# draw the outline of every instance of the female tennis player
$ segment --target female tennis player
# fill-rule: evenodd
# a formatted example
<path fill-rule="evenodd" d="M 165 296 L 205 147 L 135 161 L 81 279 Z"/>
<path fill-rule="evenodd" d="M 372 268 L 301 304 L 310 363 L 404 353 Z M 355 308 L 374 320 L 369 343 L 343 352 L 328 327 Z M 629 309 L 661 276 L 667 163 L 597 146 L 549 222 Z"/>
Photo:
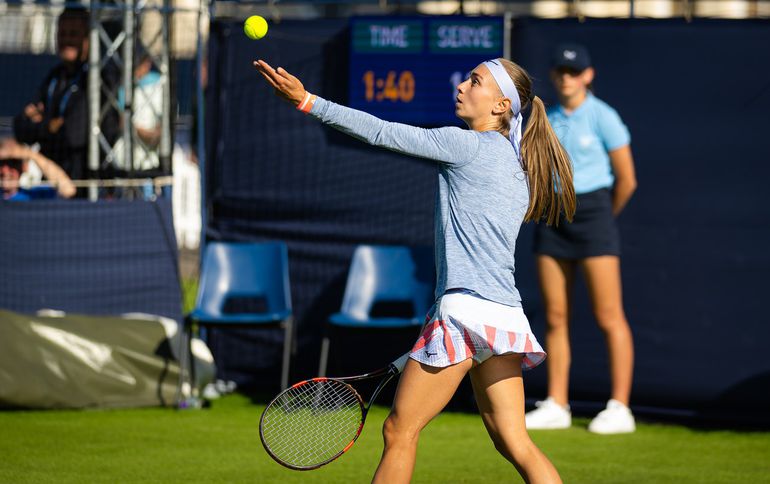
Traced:
<path fill-rule="evenodd" d="M 411 480 L 420 431 L 445 407 L 466 373 L 470 372 L 475 397 L 484 422 L 496 448 L 528 482 L 561 482 L 557 470 L 528 437 L 525 424 L 522 370 L 535 367 L 546 355 L 530 330 L 514 280 L 514 248 L 521 222 L 530 220 L 556 223 L 561 213 L 571 220 L 575 202 L 570 161 L 548 122 L 542 101 L 532 93 L 532 81 L 523 69 L 510 61 L 498 59 L 481 63 L 457 89 L 456 114 L 470 129 L 452 127 L 425 129 L 384 121 L 365 113 L 344 107 L 307 92 L 300 81 L 282 68 L 274 69 L 261 59 L 253 64 L 278 94 L 304 112 L 341 131 L 376 146 L 438 162 L 439 168 L 435 223 L 435 244 L 437 271 L 437 300 L 401 376 L 391 412 L 384 423 L 384 450 L 373 483 L 407 483 Z M 532 104 L 528 127 L 522 136 L 522 110 Z"/>
<path fill-rule="evenodd" d="M 636 180 L 629 133 L 616 111 L 594 96 L 590 89 L 594 76 L 588 51 L 583 45 L 565 44 L 557 47 L 554 53 L 551 77 L 561 104 L 549 110 L 547 116 L 574 163 L 574 183 L 577 194 L 577 210 L 573 223 L 562 223 L 552 227 L 537 226 L 535 242 L 538 271 L 547 319 L 546 346 L 549 354 L 548 369 L 548 398 L 526 415 L 527 427 L 531 429 L 549 429 L 566 428 L 571 425 L 571 416 L 567 399 L 571 355 L 568 324 L 572 287 L 578 267 L 585 278 L 597 322 L 605 337 L 609 355 L 612 388 L 611 397 L 605 409 L 590 422 L 589 431 L 601 434 L 629 433 L 635 431 L 635 420 L 628 407 L 631 389 L 633 368 L 633 348 L 632 335 L 623 309 L 620 268 L 620 240 L 615 218 L 630 199 L 636 187 Z"/>

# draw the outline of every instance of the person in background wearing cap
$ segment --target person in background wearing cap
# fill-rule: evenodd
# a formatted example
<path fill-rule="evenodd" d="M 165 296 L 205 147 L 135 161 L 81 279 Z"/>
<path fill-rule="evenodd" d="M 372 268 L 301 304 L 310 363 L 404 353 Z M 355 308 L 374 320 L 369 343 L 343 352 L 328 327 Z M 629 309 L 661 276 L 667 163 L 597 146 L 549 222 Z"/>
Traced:
<path fill-rule="evenodd" d="M 15 201 L 22 201 L 47 198 L 54 198 L 58 195 L 63 198 L 72 198 L 76 192 L 75 186 L 65 172 L 53 161 L 23 145 L 18 144 L 15 140 L 10 139 L 0 140 L 0 193 L 2 193 L 2 200 Z M 19 186 L 21 175 L 25 172 L 28 160 L 32 160 L 38 167 L 43 175 L 54 188 L 47 186 L 40 186 L 32 188 L 23 188 Z"/>
<path fill-rule="evenodd" d="M 594 314 L 608 346 L 612 392 L 606 407 L 589 424 L 589 431 L 601 434 L 627 433 L 635 431 L 635 420 L 628 406 L 632 383 L 634 352 L 632 334 L 623 309 L 620 267 L 620 240 L 616 219 L 631 197 L 637 186 L 628 130 L 615 110 L 592 94 L 592 83 L 595 74 L 587 48 L 577 44 L 563 44 L 555 50 L 550 74 L 561 104 L 548 110 L 548 118 L 562 143 L 572 159 L 577 205 L 573 223 L 562 220 L 560 224 L 552 226 L 538 225 L 536 229 L 535 246 L 537 266 L 547 321 L 546 346 L 548 353 L 548 399 L 537 403 L 538 408 L 526 414 L 527 429 L 558 429 L 571 427 L 571 415 L 568 403 L 568 390 L 571 353 L 569 338 L 569 313 L 572 306 L 572 288 L 577 268 L 581 270 L 588 287 Z"/>

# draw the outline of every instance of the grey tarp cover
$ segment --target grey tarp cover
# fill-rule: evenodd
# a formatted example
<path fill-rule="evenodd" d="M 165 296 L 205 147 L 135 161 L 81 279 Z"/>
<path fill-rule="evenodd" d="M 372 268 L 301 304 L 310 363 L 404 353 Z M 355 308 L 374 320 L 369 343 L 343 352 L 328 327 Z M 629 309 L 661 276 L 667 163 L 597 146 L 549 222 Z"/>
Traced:
<path fill-rule="evenodd" d="M 179 371 L 179 365 L 174 355 L 178 352 L 177 322 L 163 318 L 128 315 L 124 317 L 67 315 L 55 316 L 28 315 L 0 310 L 0 406 L 46 408 L 75 408 L 94 407 L 107 408 L 170 405 L 175 403 Z"/>

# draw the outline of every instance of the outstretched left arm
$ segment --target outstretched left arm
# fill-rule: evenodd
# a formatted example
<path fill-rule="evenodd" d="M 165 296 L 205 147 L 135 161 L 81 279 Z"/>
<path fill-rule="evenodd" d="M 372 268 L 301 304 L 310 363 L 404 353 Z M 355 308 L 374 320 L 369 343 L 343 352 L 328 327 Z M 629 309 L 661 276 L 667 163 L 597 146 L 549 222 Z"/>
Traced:
<path fill-rule="evenodd" d="M 254 66 L 275 90 L 277 95 L 291 103 L 301 110 L 312 115 L 326 124 L 367 143 L 400 153 L 433 160 L 455 167 L 464 165 L 475 158 L 480 148 L 478 133 L 454 127 L 426 129 L 399 123 L 387 122 L 367 113 L 333 103 L 308 94 L 301 82 L 282 68 L 274 69 L 263 60 L 254 61 Z"/>

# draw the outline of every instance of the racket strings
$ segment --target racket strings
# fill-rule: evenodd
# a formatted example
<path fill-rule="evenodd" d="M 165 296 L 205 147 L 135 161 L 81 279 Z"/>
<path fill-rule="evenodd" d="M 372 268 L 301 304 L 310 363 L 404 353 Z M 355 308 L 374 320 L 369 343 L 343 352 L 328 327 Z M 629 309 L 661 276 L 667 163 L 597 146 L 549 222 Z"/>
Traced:
<path fill-rule="evenodd" d="M 312 380 L 286 391 L 274 400 L 265 411 L 261 424 L 261 429 L 263 441 L 275 458 L 293 467 L 313 467 L 327 462 L 343 450 L 355 437 L 362 422 L 362 411 L 360 399 L 353 389 L 346 384 L 333 380 Z"/>

